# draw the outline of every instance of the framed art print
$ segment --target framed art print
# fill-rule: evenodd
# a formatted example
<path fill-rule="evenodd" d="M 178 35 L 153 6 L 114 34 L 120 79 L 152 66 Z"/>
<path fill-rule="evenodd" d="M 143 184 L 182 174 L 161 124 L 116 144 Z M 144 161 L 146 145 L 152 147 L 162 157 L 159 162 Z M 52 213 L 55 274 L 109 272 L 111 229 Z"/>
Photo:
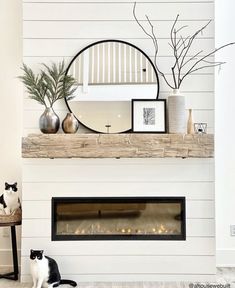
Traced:
<path fill-rule="evenodd" d="M 146 99 L 132 99 L 132 130 L 133 132 L 137 132 L 160 133 L 166 133 L 166 100 Z"/>

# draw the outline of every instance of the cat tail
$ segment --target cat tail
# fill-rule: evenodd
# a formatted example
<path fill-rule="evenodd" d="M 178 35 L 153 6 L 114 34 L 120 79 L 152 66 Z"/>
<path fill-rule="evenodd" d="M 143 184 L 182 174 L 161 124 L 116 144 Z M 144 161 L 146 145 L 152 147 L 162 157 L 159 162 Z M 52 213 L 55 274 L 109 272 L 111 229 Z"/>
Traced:
<path fill-rule="evenodd" d="M 65 284 L 75 287 L 77 286 L 77 283 L 75 281 L 62 279 L 61 281 L 60 279 L 60 285 L 63 284 Z"/>

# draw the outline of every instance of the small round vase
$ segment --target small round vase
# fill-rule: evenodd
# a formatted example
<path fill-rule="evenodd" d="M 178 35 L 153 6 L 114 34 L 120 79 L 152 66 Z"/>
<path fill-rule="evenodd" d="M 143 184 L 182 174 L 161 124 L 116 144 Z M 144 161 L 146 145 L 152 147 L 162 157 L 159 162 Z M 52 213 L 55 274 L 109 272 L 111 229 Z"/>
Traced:
<path fill-rule="evenodd" d="M 78 121 L 74 115 L 72 114 L 74 113 L 67 113 L 66 117 L 65 118 L 62 123 L 62 128 L 64 132 L 65 133 L 69 134 L 73 134 L 76 133 L 79 127 L 79 125 Z"/>
<path fill-rule="evenodd" d="M 41 116 L 39 120 L 39 127 L 42 133 L 47 134 L 54 134 L 58 132 L 60 125 L 60 120 L 58 116 L 51 107 L 50 108 L 46 108 L 44 112 Z"/>
<path fill-rule="evenodd" d="M 186 123 L 185 104 L 185 97 L 181 95 L 178 89 L 174 89 L 172 94 L 168 97 L 168 111 L 169 129 L 169 133 L 176 134 L 185 134 L 186 132 Z"/>

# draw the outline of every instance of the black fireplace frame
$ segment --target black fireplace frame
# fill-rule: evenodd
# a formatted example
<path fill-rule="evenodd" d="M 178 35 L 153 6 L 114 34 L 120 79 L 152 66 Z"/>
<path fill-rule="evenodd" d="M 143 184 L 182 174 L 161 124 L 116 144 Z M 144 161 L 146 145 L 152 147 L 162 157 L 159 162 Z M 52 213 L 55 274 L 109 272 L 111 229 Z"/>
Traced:
<path fill-rule="evenodd" d="M 79 241 L 94 240 L 92 241 L 101 240 L 174 240 L 172 241 L 186 240 L 186 210 L 185 197 L 150 197 L 145 197 L 53 197 L 51 201 L 51 241 Z M 146 200 L 146 203 L 177 203 L 181 204 L 182 211 L 181 214 L 181 235 L 154 235 L 150 234 L 146 235 L 127 235 L 129 234 L 121 235 L 65 235 L 56 235 L 56 210 L 55 208 L 57 203 L 74 203 L 74 201 L 81 203 L 92 203 L 96 202 L 111 203 L 118 203 L 121 201 L 125 201 L 125 203 L 142 203 Z"/>

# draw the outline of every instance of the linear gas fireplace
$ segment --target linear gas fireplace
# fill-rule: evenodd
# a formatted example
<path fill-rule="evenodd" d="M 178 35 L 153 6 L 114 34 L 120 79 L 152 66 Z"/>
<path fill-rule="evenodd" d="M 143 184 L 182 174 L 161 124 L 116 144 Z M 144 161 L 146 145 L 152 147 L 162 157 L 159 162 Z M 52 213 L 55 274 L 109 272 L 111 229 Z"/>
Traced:
<path fill-rule="evenodd" d="M 185 197 L 121 197 L 98 197 L 94 198 L 90 197 L 80 197 L 72 198 L 68 197 L 64 198 L 59 197 L 57 198 L 52 198 L 52 240 L 62 241 L 67 240 L 186 240 Z"/>

